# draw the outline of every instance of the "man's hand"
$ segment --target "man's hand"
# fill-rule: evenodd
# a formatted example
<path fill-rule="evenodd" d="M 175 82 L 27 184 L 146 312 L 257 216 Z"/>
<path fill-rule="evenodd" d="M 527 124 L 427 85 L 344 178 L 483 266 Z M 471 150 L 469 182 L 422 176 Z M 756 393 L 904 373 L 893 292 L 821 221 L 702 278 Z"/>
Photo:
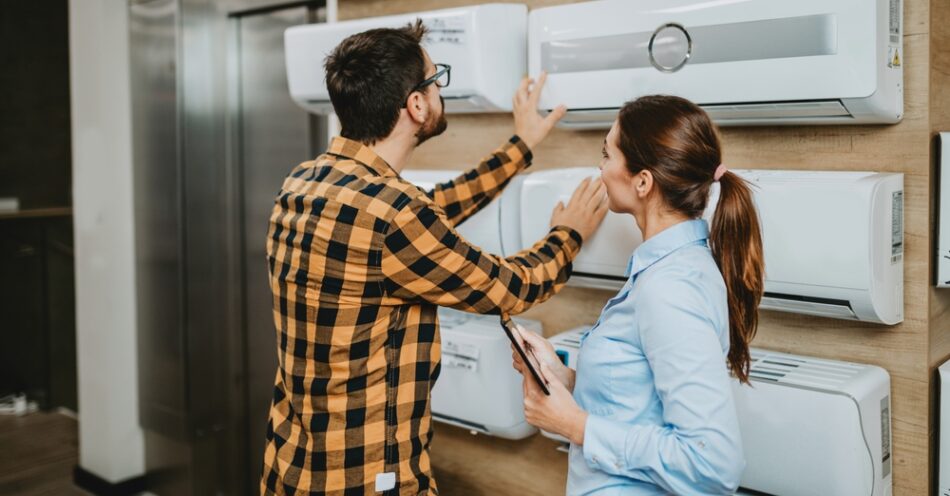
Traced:
<path fill-rule="evenodd" d="M 584 241 L 594 234 L 604 219 L 608 210 L 606 194 L 606 190 L 601 179 L 585 178 L 576 189 L 566 206 L 561 201 L 556 205 L 552 214 L 550 225 L 554 227 L 560 225 L 566 226 L 578 232 Z"/>
<path fill-rule="evenodd" d="M 529 148 L 533 150 L 535 146 L 544 140 L 554 126 L 566 113 L 565 105 L 560 105 L 544 118 L 538 112 L 538 101 L 547 76 L 546 72 L 542 72 L 537 82 L 527 77 L 523 79 L 513 98 L 513 112 L 515 127 L 515 132 Z"/>

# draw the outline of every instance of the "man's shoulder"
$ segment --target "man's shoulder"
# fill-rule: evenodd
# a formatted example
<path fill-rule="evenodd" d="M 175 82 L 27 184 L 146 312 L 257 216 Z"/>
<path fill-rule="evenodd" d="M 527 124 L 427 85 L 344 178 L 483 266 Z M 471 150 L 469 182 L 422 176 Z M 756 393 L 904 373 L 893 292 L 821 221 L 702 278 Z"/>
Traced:
<path fill-rule="evenodd" d="M 312 160 L 298 165 L 291 173 L 285 186 L 296 183 L 290 188 L 299 192 L 307 191 L 308 195 L 322 197 L 362 210 L 388 222 L 401 212 L 416 211 L 422 208 L 435 207 L 433 200 L 421 189 L 398 175 L 381 175 L 355 159 L 325 153 Z"/>

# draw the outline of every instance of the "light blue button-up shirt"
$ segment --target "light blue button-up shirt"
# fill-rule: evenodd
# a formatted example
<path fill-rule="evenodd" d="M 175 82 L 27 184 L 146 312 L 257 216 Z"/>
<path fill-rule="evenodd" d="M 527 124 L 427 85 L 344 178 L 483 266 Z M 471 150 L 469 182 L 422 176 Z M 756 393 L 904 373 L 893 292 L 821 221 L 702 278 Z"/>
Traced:
<path fill-rule="evenodd" d="M 705 220 L 689 220 L 670 227 L 643 243 L 634 253 L 628 266 L 629 278 L 617 296 L 608 302 L 595 326 L 583 336 L 578 359 L 574 398 L 588 414 L 583 446 L 571 445 L 567 491 L 568 495 L 721 494 L 735 492 L 745 464 L 726 360 L 729 344 L 729 329 L 726 287 L 708 246 L 708 228 Z"/>

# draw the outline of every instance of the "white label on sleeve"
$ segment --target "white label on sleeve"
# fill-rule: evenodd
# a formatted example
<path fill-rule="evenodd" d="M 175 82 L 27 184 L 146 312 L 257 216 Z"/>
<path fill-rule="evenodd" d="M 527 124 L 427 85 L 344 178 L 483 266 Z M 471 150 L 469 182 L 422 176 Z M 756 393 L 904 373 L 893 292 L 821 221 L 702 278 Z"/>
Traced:
<path fill-rule="evenodd" d="M 377 474 L 375 484 L 375 488 L 376 492 L 381 492 L 390 490 L 395 488 L 396 482 L 396 474 L 393 472 L 386 472 Z"/>

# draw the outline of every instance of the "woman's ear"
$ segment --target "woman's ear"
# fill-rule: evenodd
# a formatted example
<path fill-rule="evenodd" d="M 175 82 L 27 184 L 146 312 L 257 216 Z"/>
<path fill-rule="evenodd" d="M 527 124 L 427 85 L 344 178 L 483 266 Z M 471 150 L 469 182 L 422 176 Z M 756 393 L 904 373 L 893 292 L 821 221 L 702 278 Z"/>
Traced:
<path fill-rule="evenodd" d="M 653 189 L 654 179 L 651 172 L 647 169 L 643 169 L 634 175 L 634 188 L 637 194 L 638 198 L 643 199 L 647 198 Z"/>
<path fill-rule="evenodd" d="M 408 96 L 406 107 L 408 113 L 411 119 L 418 124 L 424 124 L 429 110 L 429 105 L 421 91 L 414 91 Z"/>

